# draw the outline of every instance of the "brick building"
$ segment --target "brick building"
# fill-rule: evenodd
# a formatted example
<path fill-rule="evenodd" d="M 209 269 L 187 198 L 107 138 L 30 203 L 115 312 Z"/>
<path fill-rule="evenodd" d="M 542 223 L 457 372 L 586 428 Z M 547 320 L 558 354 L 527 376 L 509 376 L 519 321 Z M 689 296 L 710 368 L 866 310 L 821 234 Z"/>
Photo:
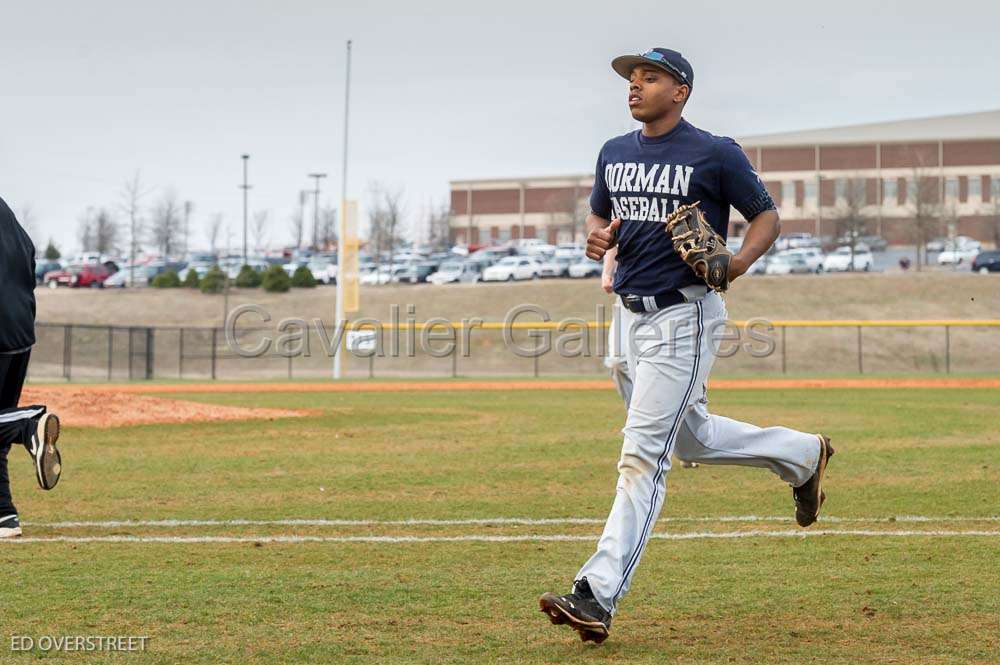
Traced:
<path fill-rule="evenodd" d="M 1000 111 L 954 115 L 748 137 L 738 139 L 777 203 L 785 232 L 805 231 L 821 236 L 837 236 L 846 217 L 862 218 L 870 233 L 880 234 L 895 244 L 912 244 L 921 232 L 925 238 L 952 233 L 968 235 L 987 242 L 996 242 L 1000 233 Z M 520 238 L 538 238 L 554 243 L 581 239 L 593 174 L 554 177 L 494 180 L 467 180 L 451 182 L 451 235 L 455 243 L 489 244 Z M 731 233 L 739 233 L 742 220 L 733 210 Z"/>

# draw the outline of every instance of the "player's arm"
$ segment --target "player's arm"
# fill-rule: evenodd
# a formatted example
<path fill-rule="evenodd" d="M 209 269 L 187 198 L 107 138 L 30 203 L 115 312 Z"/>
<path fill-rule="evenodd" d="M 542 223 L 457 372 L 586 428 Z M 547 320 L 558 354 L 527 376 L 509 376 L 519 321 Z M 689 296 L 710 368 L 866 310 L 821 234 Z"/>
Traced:
<path fill-rule="evenodd" d="M 609 294 L 613 292 L 613 284 L 617 263 L 617 246 L 608 249 L 603 258 L 603 267 L 601 281 L 601 285 L 604 291 Z"/>
<path fill-rule="evenodd" d="M 604 177 L 604 166 L 602 155 L 599 154 L 595 171 L 594 183 L 590 197 L 590 206 L 591 210 L 586 219 L 587 241 L 586 254 L 588 258 L 597 261 L 602 260 L 608 250 L 616 244 L 616 233 L 620 223 L 620 219 L 612 219 L 613 213 L 611 195 Z"/>
<path fill-rule="evenodd" d="M 742 248 L 731 260 L 728 277 L 732 280 L 746 272 L 753 263 L 771 247 L 780 232 L 780 222 L 776 207 L 766 187 L 754 169 L 741 147 L 734 141 L 728 139 L 720 145 L 721 173 L 720 180 L 724 199 L 729 201 L 749 223 Z"/>
<path fill-rule="evenodd" d="M 745 273 L 751 265 L 770 249 L 780 233 L 780 219 L 776 210 L 770 209 L 760 213 L 750 221 L 749 226 L 744 238 L 742 247 L 731 260 L 729 271 L 729 279 L 731 280 Z"/>

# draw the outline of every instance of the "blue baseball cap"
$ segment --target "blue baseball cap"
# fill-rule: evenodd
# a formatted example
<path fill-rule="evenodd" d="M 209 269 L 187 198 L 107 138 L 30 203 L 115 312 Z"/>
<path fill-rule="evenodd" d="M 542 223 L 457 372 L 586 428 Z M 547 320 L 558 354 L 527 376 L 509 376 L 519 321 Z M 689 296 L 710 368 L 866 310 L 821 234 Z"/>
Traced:
<path fill-rule="evenodd" d="M 653 48 L 639 55 L 625 55 L 617 57 L 612 61 L 611 65 L 614 71 L 629 81 L 632 70 L 639 65 L 649 65 L 662 69 L 675 78 L 679 83 L 687 85 L 693 89 L 694 74 L 692 66 L 680 52 L 663 48 Z"/>

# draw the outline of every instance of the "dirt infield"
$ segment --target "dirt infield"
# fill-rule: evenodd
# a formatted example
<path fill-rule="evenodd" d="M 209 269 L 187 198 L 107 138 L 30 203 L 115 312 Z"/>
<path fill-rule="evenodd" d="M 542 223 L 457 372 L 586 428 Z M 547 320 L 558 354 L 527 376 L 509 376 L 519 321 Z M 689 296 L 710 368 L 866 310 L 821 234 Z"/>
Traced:
<path fill-rule="evenodd" d="M 46 404 L 51 411 L 58 413 L 64 424 L 73 427 L 116 427 L 128 425 L 281 418 L 298 416 L 304 413 L 290 410 L 247 408 L 204 404 L 181 400 L 134 394 L 116 387 L 72 386 L 27 386 L 22 395 L 21 404 Z"/>

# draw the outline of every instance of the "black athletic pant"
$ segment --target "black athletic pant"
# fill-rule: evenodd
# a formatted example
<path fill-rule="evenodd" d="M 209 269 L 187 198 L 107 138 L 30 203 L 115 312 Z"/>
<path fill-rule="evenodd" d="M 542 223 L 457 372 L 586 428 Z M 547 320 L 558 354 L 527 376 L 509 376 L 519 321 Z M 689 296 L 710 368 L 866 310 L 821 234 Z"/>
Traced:
<path fill-rule="evenodd" d="M 26 444 L 37 426 L 38 420 L 45 412 L 45 406 L 36 406 L 17 408 L 27 371 L 30 351 L 15 354 L 0 354 L 0 517 L 17 513 L 16 509 L 12 501 L 7 465 L 7 456 L 12 444 Z"/>

